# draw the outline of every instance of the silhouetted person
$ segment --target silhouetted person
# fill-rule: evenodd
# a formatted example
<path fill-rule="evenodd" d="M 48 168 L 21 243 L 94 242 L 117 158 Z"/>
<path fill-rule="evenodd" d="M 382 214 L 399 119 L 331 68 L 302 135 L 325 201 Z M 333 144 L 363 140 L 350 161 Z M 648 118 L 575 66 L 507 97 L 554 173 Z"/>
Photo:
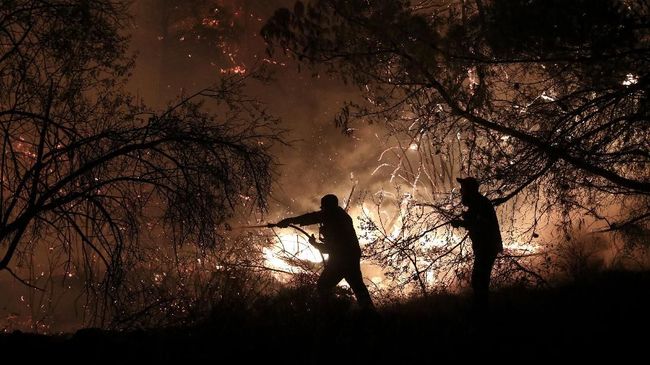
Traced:
<path fill-rule="evenodd" d="M 332 291 L 341 280 L 345 279 L 353 290 L 359 305 L 364 311 L 374 311 L 374 306 L 366 286 L 363 281 L 360 266 L 361 250 L 351 217 L 338 204 L 338 199 L 335 195 L 329 194 L 322 197 L 321 202 L 321 210 L 290 218 L 283 219 L 277 225 L 284 228 L 290 224 L 309 225 L 320 224 L 320 234 L 323 246 L 329 257 L 324 269 L 318 280 L 317 288 L 321 301 L 326 301 L 331 297 Z"/>
<path fill-rule="evenodd" d="M 467 211 L 463 213 L 463 219 L 455 219 L 450 223 L 455 227 L 463 227 L 467 229 L 471 240 L 474 259 L 471 281 L 471 285 L 473 290 L 475 310 L 480 314 L 484 314 L 488 308 L 488 298 L 491 272 L 497 256 L 503 249 L 497 217 L 493 206 L 489 199 L 479 193 L 479 185 L 476 179 L 472 177 L 457 179 L 461 186 L 461 194 L 462 204 L 468 207 Z"/>

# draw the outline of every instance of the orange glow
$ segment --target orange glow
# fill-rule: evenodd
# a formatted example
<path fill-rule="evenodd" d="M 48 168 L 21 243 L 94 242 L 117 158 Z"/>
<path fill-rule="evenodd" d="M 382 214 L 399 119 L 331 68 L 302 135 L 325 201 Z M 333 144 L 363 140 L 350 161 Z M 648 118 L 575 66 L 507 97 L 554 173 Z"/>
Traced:
<path fill-rule="evenodd" d="M 326 256 L 321 256 L 320 252 L 309 244 L 306 238 L 298 235 L 288 234 L 279 234 L 271 247 L 267 247 L 263 249 L 266 266 L 275 270 L 283 271 L 289 274 L 294 274 L 304 272 L 304 268 L 292 263 L 305 263 L 307 267 L 316 264 L 321 264 Z M 280 276 L 278 279 L 282 279 Z"/>
<path fill-rule="evenodd" d="M 231 73 L 234 74 L 245 74 L 247 70 L 246 69 L 245 67 L 237 65 L 233 67 L 225 69 L 221 68 L 220 71 L 223 74 Z"/>
<path fill-rule="evenodd" d="M 202 25 L 203 25 L 210 28 L 216 28 L 219 26 L 220 22 L 219 20 L 215 19 L 204 18 L 202 21 Z"/>

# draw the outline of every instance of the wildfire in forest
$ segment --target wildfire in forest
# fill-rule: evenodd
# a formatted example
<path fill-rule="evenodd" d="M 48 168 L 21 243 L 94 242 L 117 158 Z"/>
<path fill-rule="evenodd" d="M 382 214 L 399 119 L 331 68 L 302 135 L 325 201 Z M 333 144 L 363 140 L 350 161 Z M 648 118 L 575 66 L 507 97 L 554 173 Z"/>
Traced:
<path fill-rule="evenodd" d="M 397 244 L 411 234 L 418 237 L 413 241 L 406 240 L 409 246 L 421 249 L 424 254 L 428 251 L 437 253 L 430 255 L 423 255 L 417 258 L 415 262 L 418 268 L 425 268 L 421 273 L 429 286 L 435 287 L 441 283 L 439 278 L 447 276 L 447 271 L 454 270 L 456 257 L 448 253 L 457 254 L 465 249 L 461 245 L 467 242 L 466 237 L 460 233 L 440 228 L 440 232 L 433 232 L 420 236 L 415 232 L 405 232 L 400 224 L 401 217 L 397 211 L 398 218 L 387 231 L 387 235 L 382 237 L 381 232 L 366 225 L 360 223 L 359 218 L 368 217 L 379 220 L 365 204 L 361 208 L 355 207 L 351 211 L 355 221 L 355 225 L 362 249 L 367 251 L 369 246 L 382 238 Z M 299 233 L 291 234 L 275 232 L 271 239 L 272 245 L 263 249 L 266 266 L 277 271 L 274 276 L 283 281 L 288 280 L 292 274 L 307 272 L 316 272 L 322 269 L 322 265 L 326 264 L 327 254 L 323 255 L 315 248 L 310 245 L 306 237 Z M 519 257 L 532 257 L 541 253 L 541 246 L 536 241 L 524 242 L 514 240 L 506 240 L 503 247 L 509 255 Z M 399 282 L 408 282 L 412 268 L 391 281 L 383 275 L 366 276 L 366 280 L 370 280 L 380 289 L 385 289 Z M 372 264 L 381 254 L 375 254 L 365 258 L 362 268 Z M 378 215 L 389 216 L 388 210 L 382 210 Z M 448 255 L 440 255 L 439 252 L 447 252 Z"/>
<path fill-rule="evenodd" d="M 582 272 L 594 262 L 647 262 L 647 212 L 634 213 L 647 205 L 647 87 L 645 37 L 638 37 L 647 27 L 626 24 L 638 15 L 621 9 L 625 22 L 610 28 L 607 17 L 595 19 L 604 26 L 581 43 L 589 27 L 575 33 L 551 23 L 552 29 L 571 37 L 546 39 L 547 32 L 514 34 L 528 39 L 480 36 L 495 15 L 511 16 L 508 1 L 423 3 L 379 1 L 342 2 L 334 12 L 322 10 L 338 2 L 223 0 L 198 1 L 136 0 L 129 15 L 101 0 L 42 3 L 26 0 L 1 5 L 5 51 L 0 56 L 0 82 L 8 91 L 0 95 L 4 142 L 1 175 L 3 282 L 7 324 L 50 332 L 54 308 L 62 297 L 69 312 L 120 317 L 144 307 L 164 319 L 187 314 L 201 302 L 228 295 L 243 301 L 247 290 L 262 295 L 323 272 L 328 260 L 299 230 L 249 226 L 245 232 L 232 232 L 232 222 L 286 218 L 317 210 L 324 194 L 337 195 L 349 229 L 351 219 L 362 250 L 361 274 L 373 294 L 406 295 L 470 287 L 476 250 L 464 218 L 470 209 L 459 185 L 464 177 L 477 178 L 478 191 L 504 241 L 494 265 L 492 285 L 543 282 L 552 270 Z M 608 42 L 598 34 L 620 35 L 625 42 Z M 539 49 L 558 46 L 557 54 L 538 54 Z M 517 11 L 541 5 L 533 0 Z M 402 22 L 409 26 L 383 34 Z M 575 231 L 586 232 L 583 246 Z"/>

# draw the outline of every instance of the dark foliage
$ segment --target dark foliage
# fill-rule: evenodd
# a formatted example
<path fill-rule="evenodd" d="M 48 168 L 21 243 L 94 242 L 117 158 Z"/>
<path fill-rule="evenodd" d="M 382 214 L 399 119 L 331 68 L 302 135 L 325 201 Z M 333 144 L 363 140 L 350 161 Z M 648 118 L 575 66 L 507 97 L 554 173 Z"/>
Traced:
<path fill-rule="evenodd" d="M 224 242 L 219 226 L 239 208 L 264 209 L 271 183 L 273 160 L 268 150 L 279 138 L 275 121 L 258 102 L 241 94 L 246 77 L 228 77 L 213 86 L 190 95 L 183 95 L 162 110 L 151 110 L 124 90 L 133 62 L 127 51 L 128 43 L 123 31 L 128 25 L 127 1 L 52 1 L 15 0 L 0 4 L 0 151 L 0 246 L 2 250 L 0 268 L 18 276 L 16 268 L 27 266 L 30 277 L 20 280 L 29 285 L 40 285 L 34 276 L 35 262 L 44 255 L 49 259 L 48 274 L 65 276 L 82 275 L 87 291 L 95 296 L 84 309 L 103 324 L 109 310 L 134 299 L 128 296 L 127 275 L 147 264 L 143 247 L 158 249 L 156 262 L 160 263 L 165 249 L 172 251 L 188 243 L 203 250 Z"/>
<path fill-rule="evenodd" d="M 381 312 L 381 318 L 366 317 L 353 310 L 315 313 L 296 308 L 293 301 L 304 302 L 304 293 L 297 292 L 259 303 L 257 310 L 216 313 L 212 321 L 189 328 L 174 328 L 144 331 L 112 332 L 90 329 L 82 330 L 73 335 L 41 336 L 17 333 L 1 335 L 0 344 L 18 354 L 31 354 L 30 359 L 42 358 L 79 362 L 91 359 L 104 363 L 124 360 L 162 363 L 189 362 L 253 361 L 319 364 L 343 361 L 382 363 L 426 362 L 475 360 L 488 361 L 570 360 L 607 359 L 622 361 L 645 355 L 645 330 L 649 324 L 646 308 L 650 301 L 645 289 L 650 281 L 648 273 L 610 272 L 544 291 L 519 288 L 506 289 L 495 294 L 490 318 L 478 323 L 472 318 L 465 297 L 443 295 L 387 306 Z"/>

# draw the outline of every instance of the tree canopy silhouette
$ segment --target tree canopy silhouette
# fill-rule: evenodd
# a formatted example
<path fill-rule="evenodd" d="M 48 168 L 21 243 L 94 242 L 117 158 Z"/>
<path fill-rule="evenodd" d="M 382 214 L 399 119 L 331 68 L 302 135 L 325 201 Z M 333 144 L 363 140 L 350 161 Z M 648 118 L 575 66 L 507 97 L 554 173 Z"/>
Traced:
<path fill-rule="evenodd" d="M 455 186 L 453 176 L 477 176 L 495 205 L 508 203 L 515 216 L 531 222 L 518 239 L 508 231 L 506 241 L 530 242 L 537 236 L 538 225 L 552 215 L 568 238 L 587 216 L 605 223 L 606 230 L 624 233 L 626 242 L 637 242 L 648 235 L 650 183 L 650 134 L 648 89 L 650 64 L 649 7 L 646 1 L 438 0 L 410 1 L 374 0 L 317 0 L 304 3 L 298 0 L 293 9 L 279 8 L 261 31 L 272 55 L 282 52 L 301 61 L 316 71 L 340 76 L 347 83 L 358 86 L 362 97 L 346 104 L 335 120 L 344 132 L 353 133 L 355 121 L 381 122 L 399 138 L 389 154 L 397 153 L 392 175 L 411 189 L 400 198 L 398 216 L 385 218 L 362 217 L 373 243 L 366 247 L 369 254 L 389 269 L 389 275 L 415 281 L 426 294 L 426 275 L 433 273 L 442 284 L 467 259 L 463 246 L 448 234 L 439 247 L 429 243 L 442 237 L 436 232 L 457 215 L 459 207 L 450 205 L 449 193 Z M 512 267 L 537 281 L 542 279 L 515 260 Z"/>
<path fill-rule="evenodd" d="M 256 101 L 241 94 L 245 77 L 226 77 L 218 85 L 181 98 L 161 111 L 150 110 L 123 89 L 134 61 L 127 53 L 127 40 L 122 30 L 128 26 L 127 1 L 103 0 L 95 1 L 75 0 L 48 2 L 30 0 L 2 1 L 0 12 L 0 120 L 2 143 L 0 161 L 0 248 L 0 270 L 11 271 L 16 259 L 23 261 L 22 254 L 42 248 L 54 255 L 64 255 L 64 273 L 86 271 L 90 285 L 98 285 L 107 298 L 114 299 L 126 269 L 125 262 L 135 257 L 141 231 L 147 227 L 148 219 L 160 218 L 166 222 L 164 235 L 175 244 L 189 243 L 208 248 L 219 240 L 218 225 L 243 205 L 264 208 L 271 181 L 273 161 L 268 148 L 280 139 L 274 121 Z"/>
<path fill-rule="evenodd" d="M 368 103 L 348 104 L 336 120 L 347 131 L 353 119 L 371 119 L 384 121 L 418 140 L 427 135 L 440 143 L 451 134 L 459 133 L 469 156 L 462 170 L 492 183 L 504 202 L 531 184 L 545 181 L 547 193 L 571 200 L 569 192 L 584 191 L 647 198 L 650 193 L 649 168 L 648 77 L 650 50 L 648 40 L 648 3 L 643 1 L 598 0 L 546 1 L 390 1 L 384 0 L 358 1 L 318 0 L 305 5 L 298 1 L 293 11 L 280 8 L 261 31 L 273 51 L 279 49 L 314 66 L 325 66 L 328 70 L 361 87 Z M 649 212 L 645 209 L 629 219 L 647 219 Z"/>

